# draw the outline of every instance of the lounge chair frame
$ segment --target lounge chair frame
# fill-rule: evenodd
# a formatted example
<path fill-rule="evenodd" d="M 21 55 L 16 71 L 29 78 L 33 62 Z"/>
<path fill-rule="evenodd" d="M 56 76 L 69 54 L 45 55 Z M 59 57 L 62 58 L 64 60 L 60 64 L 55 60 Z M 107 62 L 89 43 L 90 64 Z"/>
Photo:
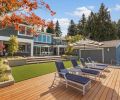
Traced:
<path fill-rule="evenodd" d="M 51 86 L 51 88 L 54 84 L 54 83 L 57 79 L 58 77 L 60 79 L 60 83 L 67 85 L 66 86 L 67 89 L 68 87 L 69 86 L 78 90 L 82 92 L 83 96 L 84 95 L 86 94 L 86 90 L 91 88 L 91 80 L 89 81 L 85 84 L 84 85 L 73 81 L 67 79 L 66 77 L 66 73 L 58 72 L 56 72 L 55 75 L 53 82 Z M 71 83 L 77 85 L 75 86 L 74 86 L 68 83 Z M 59 76 L 60 74 L 63 75 L 63 78 Z M 78 86 L 82 87 L 82 89 L 77 87 L 80 87 Z"/>
<path fill-rule="evenodd" d="M 100 71 L 101 74 L 103 74 L 104 71 L 106 70 L 106 68 L 104 68 L 103 70 L 98 69 L 94 65 L 91 65 L 91 67 L 87 65 L 85 62 L 85 65 L 82 64 L 83 67 L 88 67 L 86 69 L 88 68 L 88 69 L 91 69 L 91 70 L 93 69 L 93 70 Z M 79 58 L 84 60 L 84 58 Z M 81 61 L 81 60 L 80 60 Z M 81 62 L 82 63 L 82 62 Z M 93 66 L 93 67 L 92 67 Z"/>
<path fill-rule="evenodd" d="M 94 76 L 96 81 L 97 78 L 97 76 L 100 81 L 100 78 L 101 72 L 97 75 L 92 74 L 83 72 L 81 70 L 80 65 L 76 66 L 72 66 L 75 68 L 80 70 L 83 75 L 90 76 Z M 93 70 L 95 69 L 90 69 L 90 68 L 88 69 Z M 89 68 L 85 68 L 83 69 L 87 69 Z M 96 71 L 98 71 L 97 69 Z M 90 78 L 90 77 L 89 76 L 89 78 Z"/>

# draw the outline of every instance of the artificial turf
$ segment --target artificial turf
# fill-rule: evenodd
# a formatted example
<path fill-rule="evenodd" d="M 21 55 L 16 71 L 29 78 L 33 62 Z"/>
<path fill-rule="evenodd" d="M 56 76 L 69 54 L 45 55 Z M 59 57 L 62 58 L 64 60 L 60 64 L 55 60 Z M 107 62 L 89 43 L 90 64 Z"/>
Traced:
<path fill-rule="evenodd" d="M 23 81 L 24 80 L 39 76 L 54 72 L 56 71 L 55 64 L 54 62 L 49 62 L 47 63 L 33 64 L 26 65 L 20 66 L 12 67 L 12 73 L 15 80 L 15 82 Z M 72 65 L 70 61 L 65 61 L 64 63 L 66 68 L 73 66 Z"/>

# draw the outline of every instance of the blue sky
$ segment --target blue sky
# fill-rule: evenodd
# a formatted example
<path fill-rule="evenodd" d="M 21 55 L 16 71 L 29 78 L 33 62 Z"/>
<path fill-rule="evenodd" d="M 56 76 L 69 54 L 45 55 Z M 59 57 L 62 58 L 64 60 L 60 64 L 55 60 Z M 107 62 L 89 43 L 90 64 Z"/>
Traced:
<path fill-rule="evenodd" d="M 112 21 L 113 20 L 118 21 L 116 20 L 120 19 L 120 0 L 45 0 L 43 1 L 47 2 L 56 13 L 56 15 L 55 16 L 51 16 L 49 12 L 46 9 L 42 8 L 44 9 L 39 9 L 35 11 L 35 13 L 46 20 L 53 20 L 55 22 L 57 20 L 58 20 L 61 26 L 61 29 L 63 33 L 63 35 L 67 34 L 67 30 L 69 23 L 69 22 L 72 18 L 77 24 L 78 20 L 80 20 L 81 16 L 83 13 L 87 16 L 89 15 L 91 11 L 96 12 L 97 12 L 99 8 L 101 3 L 104 3 L 106 7 L 110 10 L 111 14 Z"/>

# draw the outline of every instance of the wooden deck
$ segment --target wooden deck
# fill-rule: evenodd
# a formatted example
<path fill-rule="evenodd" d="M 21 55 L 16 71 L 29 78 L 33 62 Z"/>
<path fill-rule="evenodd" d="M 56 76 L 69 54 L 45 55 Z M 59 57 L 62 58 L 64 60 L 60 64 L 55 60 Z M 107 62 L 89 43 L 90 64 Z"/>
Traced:
<path fill-rule="evenodd" d="M 92 82 L 92 86 L 90 90 L 87 92 L 85 96 L 82 96 L 82 93 L 79 91 L 75 89 L 68 87 L 66 90 L 65 85 L 60 85 L 51 89 L 49 88 L 52 82 L 54 77 L 54 73 L 45 75 L 43 76 L 38 77 L 24 81 L 13 84 L 15 85 L 9 86 L 5 88 L 0 89 L 0 100 L 120 100 L 120 69 L 115 69 L 109 68 L 110 72 L 105 72 L 105 76 L 103 77 L 101 77 L 101 82 L 99 81 L 95 82 L 95 81 Z"/>

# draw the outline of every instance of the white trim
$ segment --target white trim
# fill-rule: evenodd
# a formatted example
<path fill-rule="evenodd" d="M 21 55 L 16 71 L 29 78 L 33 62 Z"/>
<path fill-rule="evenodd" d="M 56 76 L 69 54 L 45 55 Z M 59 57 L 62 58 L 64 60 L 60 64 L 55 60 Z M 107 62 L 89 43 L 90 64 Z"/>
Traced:
<path fill-rule="evenodd" d="M 33 56 L 33 48 L 34 50 L 33 46 L 34 48 L 34 43 L 32 41 L 31 46 L 31 56 Z"/>
<path fill-rule="evenodd" d="M 28 39 L 18 38 L 18 42 L 24 43 L 28 43 L 31 44 L 31 56 L 33 56 L 33 43 L 34 41 L 30 39 Z M 9 41 L 10 37 L 2 36 L 0 36 L 0 40 L 5 41 Z"/>
<path fill-rule="evenodd" d="M 34 37 L 31 35 L 20 34 L 18 30 L 18 35 L 21 36 Z"/>
<path fill-rule="evenodd" d="M 66 45 L 53 45 L 53 47 L 62 47 L 66 48 L 68 46 Z"/>
<path fill-rule="evenodd" d="M 22 26 L 27 26 L 28 27 L 33 28 L 33 26 L 24 24 L 18 24 Z"/>
<path fill-rule="evenodd" d="M 26 27 L 27 29 L 27 27 L 32 28 L 32 27 L 22 24 L 19 24 L 19 26 L 25 26 L 25 34 L 20 34 L 20 31 L 18 29 L 18 35 L 22 36 L 33 37 L 32 32 L 31 35 L 27 35 L 26 33 L 27 33 Z"/>
<path fill-rule="evenodd" d="M 79 50 L 79 56 L 81 59 L 81 50 Z"/>
<path fill-rule="evenodd" d="M 104 64 L 104 47 L 102 50 L 102 60 Z"/>
<path fill-rule="evenodd" d="M 18 38 L 18 42 L 31 43 L 33 43 L 33 40 L 32 39 L 28 39 Z M 5 41 L 9 41 L 10 37 L 4 36 L 0 36 L 0 40 Z"/>
<path fill-rule="evenodd" d="M 51 47 L 51 45 L 33 45 L 36 47 Z"/>

